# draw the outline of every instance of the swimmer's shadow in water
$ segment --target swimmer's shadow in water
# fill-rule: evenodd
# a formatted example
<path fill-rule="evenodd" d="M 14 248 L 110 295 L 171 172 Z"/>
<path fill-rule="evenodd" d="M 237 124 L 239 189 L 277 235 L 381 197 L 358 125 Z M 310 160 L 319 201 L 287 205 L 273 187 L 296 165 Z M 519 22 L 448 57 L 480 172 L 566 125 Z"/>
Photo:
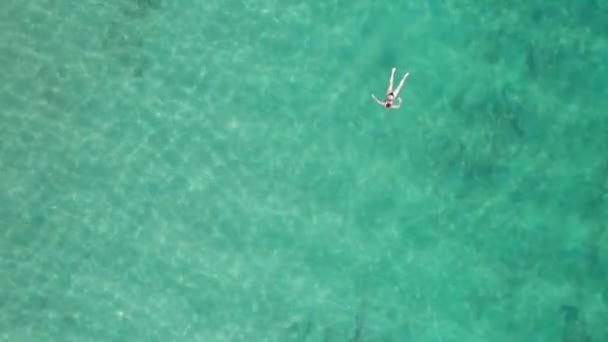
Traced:
<path fill-rule="evenodd" d="M 133 19 L 140 19 L 145 18 L 150 15 L 153 11 L 160 10 L 163 5 L 162 0 L 127 0 L 123 5 L 122 13 L 127 17 Z"/>
<path fill-rule="evenodd" d="M 325 342 L 334 341 L 361 342 L 366 341 L 377 340 L 379 336 L 375 336 L 369 328 L 367 320 L 365 318 L 365 307 L 362 307 L 356 312 L 350 327 L 344 327 L 328 326 L 313 317 L 309 317 L 295 321 L 287 326 L 284 331 L 284 340 L 293 341 L 321 341 Z"/>
<path fill-rule="evenodd" d="M 109 29 L 103 33 L 101 40 L 102 46 L 111 62 L 122 70 L 127 72 L 130 76 L 139 78 L 144 76 L 151 64 L 149 56 L 146 55 L 145 42 L 143 36 L 134 26 L 115 21 L 111 23 Z"/>

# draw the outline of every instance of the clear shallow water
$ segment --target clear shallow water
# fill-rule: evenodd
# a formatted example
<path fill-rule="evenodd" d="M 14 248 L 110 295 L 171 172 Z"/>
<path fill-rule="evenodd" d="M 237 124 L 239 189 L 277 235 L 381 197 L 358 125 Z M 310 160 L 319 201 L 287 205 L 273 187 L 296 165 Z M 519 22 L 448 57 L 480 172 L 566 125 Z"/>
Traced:
<path fill-rule="evenodd" d="M 364 1 L 292 5 L 269 1 L 180 2 L 178 6 L 162 0 L 105 2 L 75 1 L 2 2 L 0 17 L 0 341 L 77 341 L 100 340 L 157 341 L 583 341 L 608 339 L 608 241 L 606 195 L 608 191 L 606 57 L 608 44 L 607 7 L 591 1 L 545 9 L 540 1 L 503 5 L 475 2 L 432 1 L 419 4 L 374 5 Z M 400 110 L 387 112 L 372 102 L 370 94 L 382 95 L 392 66 L 410 73 Z"/>

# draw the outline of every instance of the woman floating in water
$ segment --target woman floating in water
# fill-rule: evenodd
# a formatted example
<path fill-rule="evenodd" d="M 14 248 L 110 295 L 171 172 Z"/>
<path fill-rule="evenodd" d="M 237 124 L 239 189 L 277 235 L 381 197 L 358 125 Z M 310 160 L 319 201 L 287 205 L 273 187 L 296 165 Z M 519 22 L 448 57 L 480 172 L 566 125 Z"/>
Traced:
<path fill-rule="evenodd" d="M 400 107 L 402 100 L 398 95 L 403 86 L 406 79 L 409 74 L 409 72 L 404 75 L 399 84 L 397 88 L 393 92 L 393 86 L 394 74 L 397 68 L 392 68 L 392 70 L 385 100 L 381 101 L 376 98 L 374 94 L 372 94 L 372 98 L 379 104 L 387 108 L 388 109 L 393 108 L 391 109 L 396 109 Z M 396 96 L 399 100 L 399 105 L 394 105 L 393 103 Z"/>

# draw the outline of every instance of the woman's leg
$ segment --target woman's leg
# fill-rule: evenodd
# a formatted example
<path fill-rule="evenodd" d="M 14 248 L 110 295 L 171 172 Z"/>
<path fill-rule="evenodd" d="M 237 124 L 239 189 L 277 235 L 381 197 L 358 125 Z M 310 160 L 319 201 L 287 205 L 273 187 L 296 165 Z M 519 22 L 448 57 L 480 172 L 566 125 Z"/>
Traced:
<path fill-rule="evenodd" d="M 394 96 L 397 97 L 405 82 L 405 81 L 409 74 L 409 72 L 405 74 L 401 80 L 397 88 L 394 92 Z"/>
<path fill-rule="evenodd" d="M 391 74 L 387 91 L 387 95 L 393 91 L 393 86 L 394 74 L 396 70 L 396 68 L 392 68 Z"/>

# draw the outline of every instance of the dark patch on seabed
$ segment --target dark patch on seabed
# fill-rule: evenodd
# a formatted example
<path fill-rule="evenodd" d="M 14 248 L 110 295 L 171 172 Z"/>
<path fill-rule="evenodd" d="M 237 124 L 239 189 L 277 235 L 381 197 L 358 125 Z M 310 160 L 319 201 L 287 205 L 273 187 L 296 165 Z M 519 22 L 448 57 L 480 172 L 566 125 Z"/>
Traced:
<path fill-rule="evenodd" d="M 285 332 L 285 341 L 304 341 L 319 340 L 325 342 L 337 341 L 354 342 L 361 342 L 374 340 L 368 330 L 367 322 L 365 318 L 365 308 L 362 307 L 354 314 L 352 326 L 347 331 L 329 326 L 312 317 L 309 317 L 295 322 L 286 327 Z"/>
<path fill-rule="evenodd" d="M 576 305 L 566 304 L 560 307 L 562 321 L 561 342 L 591 342 L 592 338 L 588 333 L 585 320 L 581 315 L 579 308 Z"/>
<path fill-rule="evenodd" d="M 124 3 L 123 13 L 125 16 L 136 19 L 137 18 L 144 18 L 149 15 L 150 15 L 152 11 L 161 9 L 163 5 L 161 0 L 131 0 Z"/>
<path fill-rule="evenodd" d="M 145 20 L 158 11 L 162 9 L 162 0 L 131 0 L 123 3 L 120 12 L 122 16 L 111 21 L 109 27 L 104 32 L 101 37 L 102 47 L 117 64 L 132 77 L 139 78 L 143 77 L 149 69 L 152 64 L 150 55 L 146 50 L 146 42 L 148 38 L 146 34 Z"/>

